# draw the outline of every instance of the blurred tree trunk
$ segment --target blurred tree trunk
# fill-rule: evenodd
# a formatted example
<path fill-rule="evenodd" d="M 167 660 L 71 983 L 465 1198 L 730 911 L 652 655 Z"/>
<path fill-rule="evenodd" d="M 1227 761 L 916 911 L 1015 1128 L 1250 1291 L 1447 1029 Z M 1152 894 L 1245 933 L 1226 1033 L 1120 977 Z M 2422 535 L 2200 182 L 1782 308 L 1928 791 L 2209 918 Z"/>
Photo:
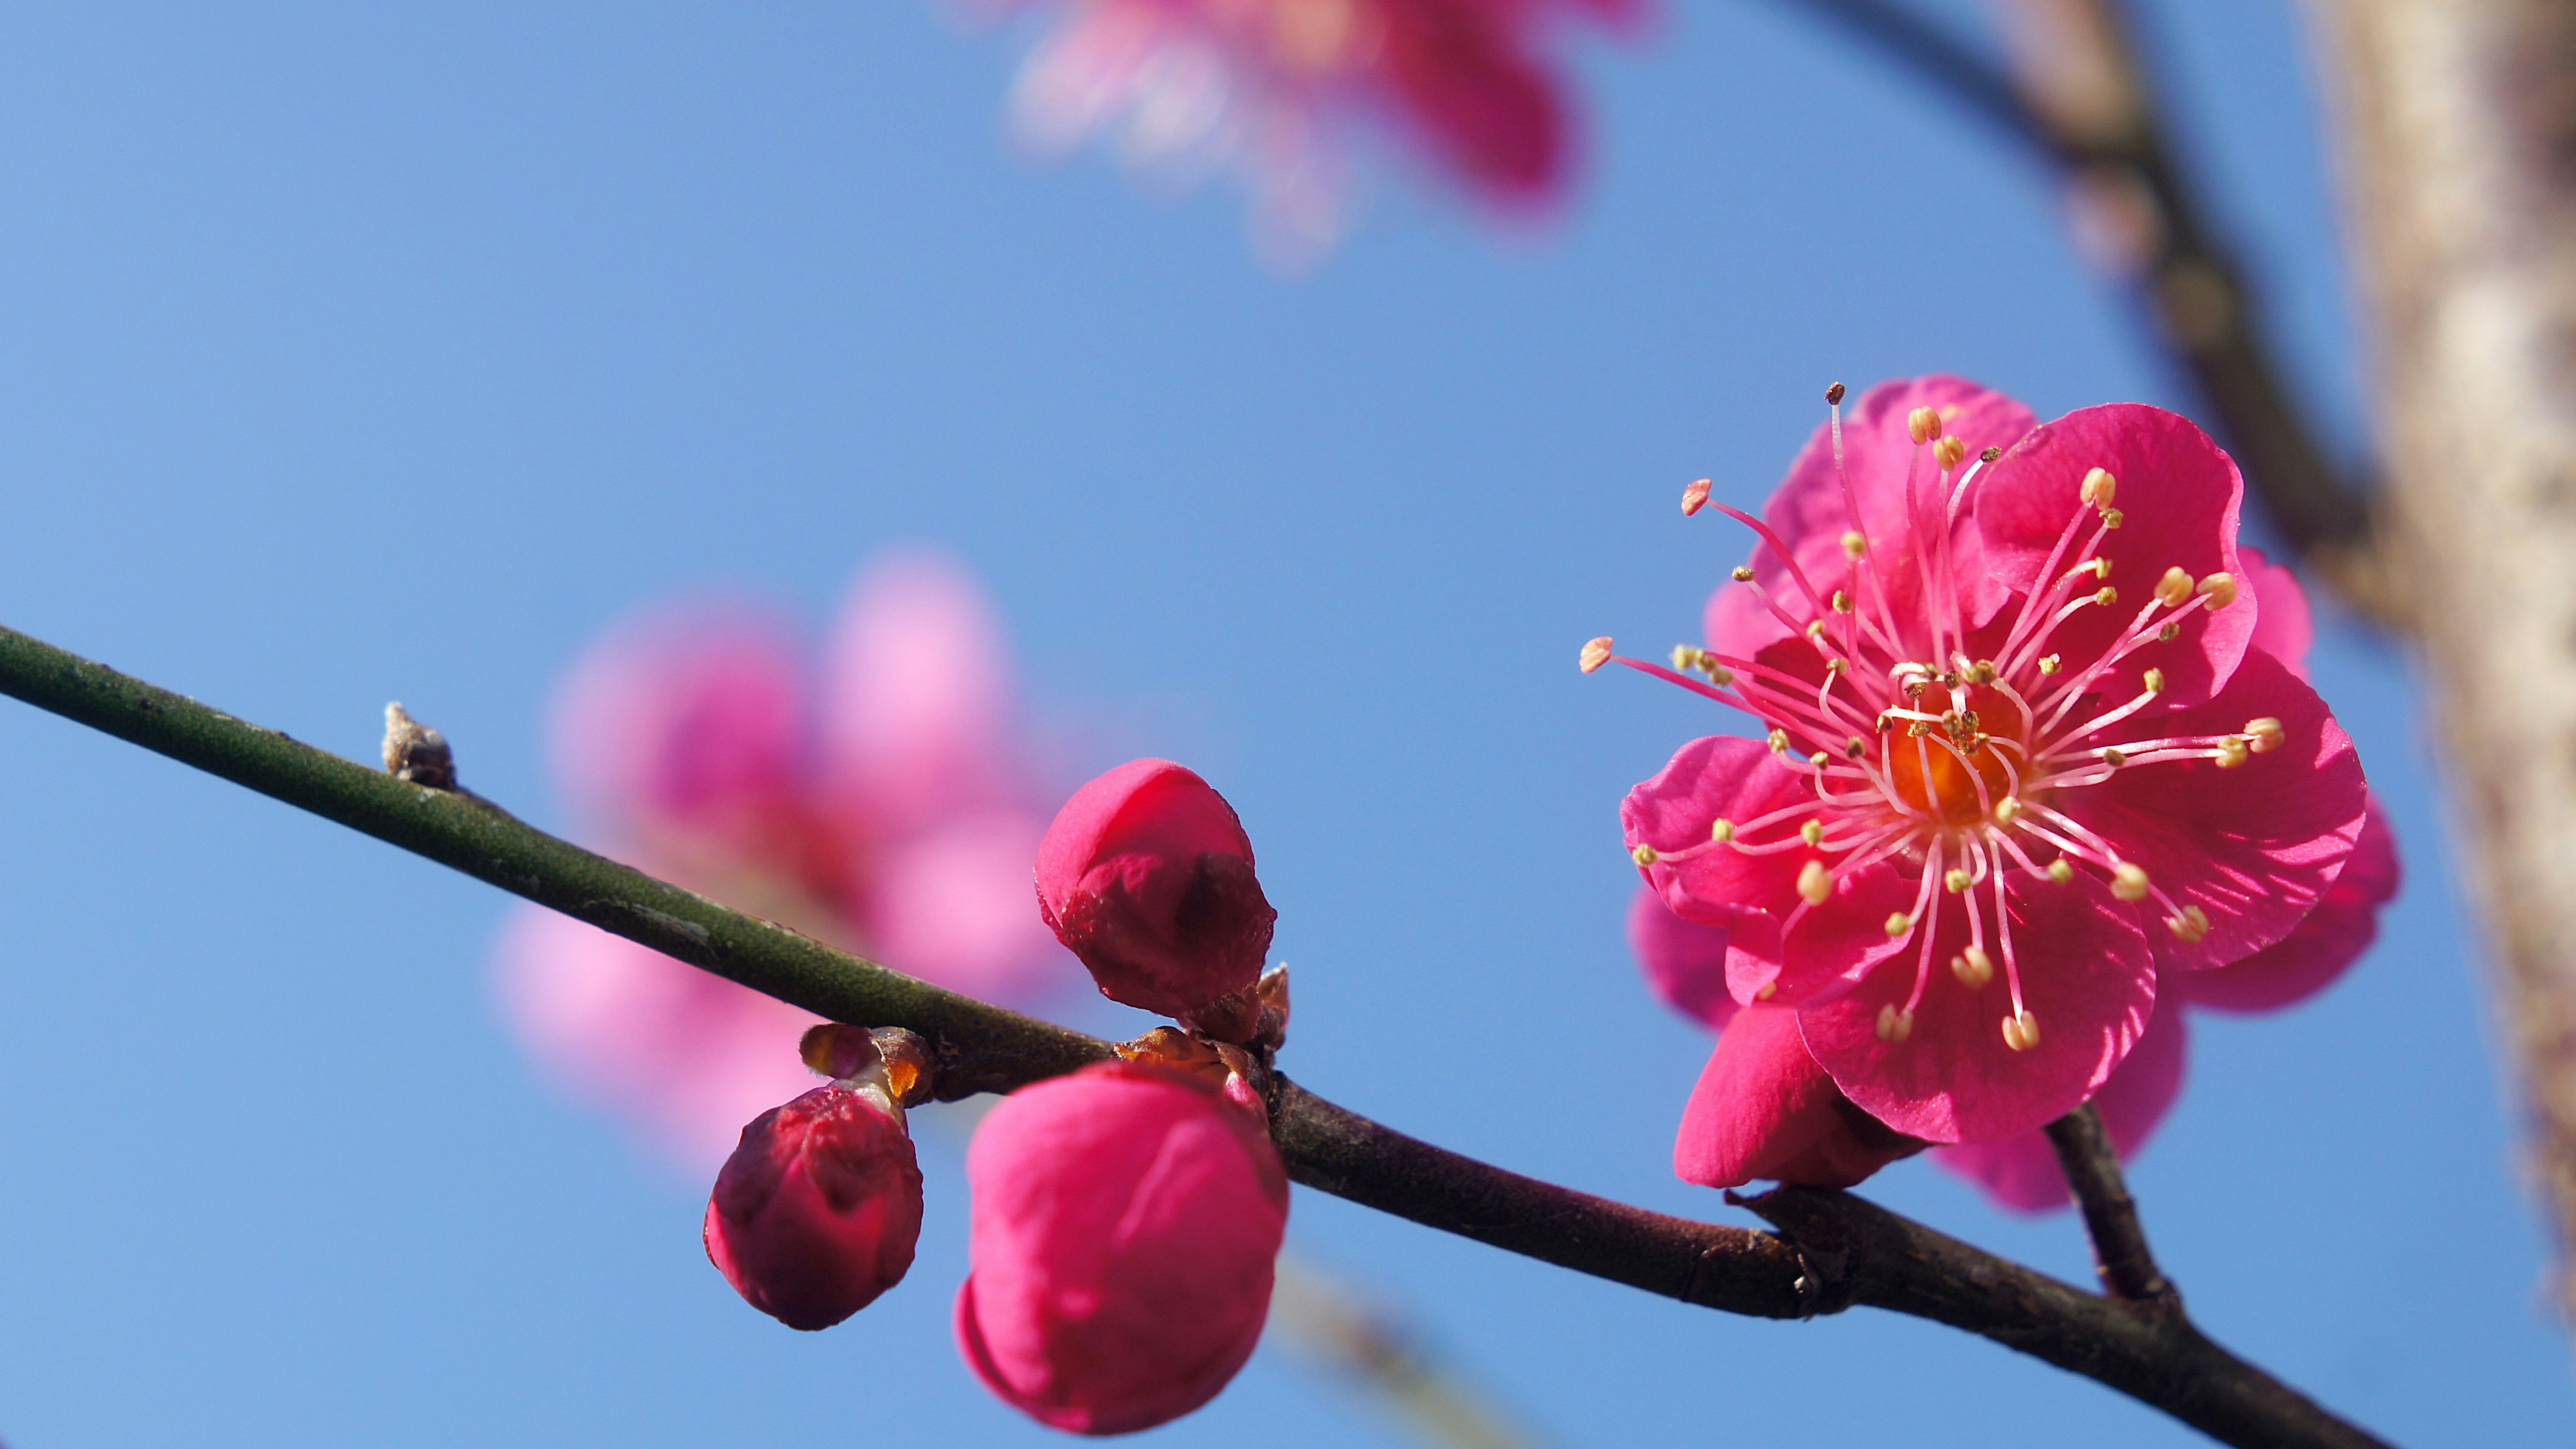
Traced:
<path fill-rule="evenodd" d="M 2533 1134 L 2528 1164 L 2554 1220 L 2563 1256 L 2555 1297 L 2576 1308 L 2563 1253 L 2576 1239 L 2576 5 L 2567 0 L 2309 0 L 2340 109 L 2346 199 L 2376 351 L 2379 422 L 2388 470 L 2386 556 L 2422 648 L 2465 830 L 2469 877 L 2484 906 L 2505 1029 L 2527 1092 Z"/>

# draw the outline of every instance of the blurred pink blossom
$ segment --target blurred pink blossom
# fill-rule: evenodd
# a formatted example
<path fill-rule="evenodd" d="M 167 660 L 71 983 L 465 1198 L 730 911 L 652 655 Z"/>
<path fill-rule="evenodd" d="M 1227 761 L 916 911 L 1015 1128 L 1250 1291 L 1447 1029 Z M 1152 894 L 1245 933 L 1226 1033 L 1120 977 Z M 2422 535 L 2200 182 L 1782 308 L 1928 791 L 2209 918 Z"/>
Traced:
<path fill-rule="evenodd" d="M 1256 238 L 1270 259 L 1294 267 L 1328 250 L 1345 224 L 1353 178 L 1349 155 L 1360 122 L 1383 123 L 1488 206 L 1528 211 L 1559 198 L 1571 172 L 1573 123 L 1562 77 L 1546 52 L 1561 12 L 1578 12 L 1611 24 L 1637 19 L 1645 0 L 1071 0 L 1020 76 L 1013 102 L 1021 131 L 1042 150 L 1062 151 L 1114 126 L 1126 160 L 1182 178 L 1222 168 L 1239 172 L 1253 191 Z M 984 0 L 986 9 L 1033 9 L 1060 0 Z"/>
<path fill-rule="evenodd" d="M 1049 805 L 1009 724 L 1012 688 L 1000 632 L 982 591 L 953 561 L 918 552 L 881 559 L 859 577 L 815 674 L 792 624 L 769 610 L 737 602 L 700 602 L 656 609 L 610 632 L 571 672 L 553 710 L 552 759 L 587 840 L 617 858 L 922 978 L 990 999 L 1016 1000 L 1079 980 L 1034 907 L 1030 874 Z M 556 913 L 528 907 L 506 922 L 496 950 L 497 989 L 507 1018 L 541 1064 L 569 1090 L 607 1106 L 653 1144 L 693 1169 L 721 1162 L 748 1120 L 816 1085 L 795 1048 L 812 1015 Z"/>

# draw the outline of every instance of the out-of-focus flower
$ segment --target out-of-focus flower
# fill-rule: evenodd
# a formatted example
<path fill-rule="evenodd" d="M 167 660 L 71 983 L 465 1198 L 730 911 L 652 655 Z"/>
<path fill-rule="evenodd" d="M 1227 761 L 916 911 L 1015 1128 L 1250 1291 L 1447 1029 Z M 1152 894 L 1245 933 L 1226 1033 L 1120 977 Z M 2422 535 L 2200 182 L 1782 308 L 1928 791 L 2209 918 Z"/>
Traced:
<path fill-rule="evenodd" d="M 1224 1037 L 1242 1039 L 1219 1025 L 1253 1026 L 1258 1010 L 1248 995 L 1260 974 L 1276 919 L 1255 874 L 1251 844 L 1233 808 L 1198 775 L 1171 761 L 1143 758 L 1091 780 L 1066 803 L 1045 833 L 1037 855 L 1036 888 L 1044 918 L 1060 940 L 1084 962 L 1105 996 L 1124 1004 L 1190 1020 L 1223 997 L 1239 993 L 1249 1010 L 1233 1013 L 1240 1022 L 1201 1023 Z"/>
<path fill-rule="evenodd" d="M 1177 176 L 1228 167 L 1244 176 L 1254 193 L 1256 236 L 1271 257 L 1293 267 L 1327 250 L 1343 227 L 1352 183 L 1352 134 L 1369 121 L 1390 125 L 1442 170 L 1491 206 L 1525 211 L 1559 197 L 1571 168 L 1572 124 L 1563 81 L 1544 54 L 1557 24 L 1570 13 L 1619 24 L 1639 17 L 1645 0 L 1072 0 L 1022 72 L 1014 100 L 1019 126 L 1042 149 L 1062 150 L 1113 126 L 1128 160 Z M 1058 0 L 987 0 L 987 9 L 1014 10 L 1056 5 Z"/>
<path fill-rule="evenodd" d="M 1264 1325 L 1287 1214 L 1288 1181 L 1258 1111 L 1207 1081 L 1168 1067 L 1123 1061 L 1099 1064 L 1018 1090 L 984 1119 L 969 1150 L 971 1272 L 957 1299 L 956 1329 L 966 1361 L 996 1395 L 1050 1427 L 1088 1434 L 1126 1433 L 1171 1421 L 1211 1400 L 1247 1361 Z"/>
<path fill-rule="evenodd" d="M 917 553 L 881 561 L 859 578 L 819 671 L 810 671 L 793 625 L 754 606 L 707 604 L 664 609 L 619 628 L 578 664 L 558 700 L 553 727 L 555 765 L 590 839 L 613 855 L 722 900 L 951 988 L 1007 1001 L 1069 979 L 1063 955 L 1029 907 L 1029 869 L 1045 820 L 1046 793 L 1031 779 L 1024 746 L 1008 733 L 1010 669 L 983 594 L 954 563 Z M 508 921 L 497 951 L 498 989 L 508 1018 L 539 1060 L 573 1090 L 606 1104 L 658 1146 L 691 1166 L 719 1161 L 746 1119 L 812 1086 L 795 1048 L 812 1015 L 566 917 L 526 907 Z"/>
<path fill-rule="evenodd" d="M 1802 1043 L 1845 1095 L 1890 1129 L 1934 1143 L 1986 1142 L 2030 1131 L 2093 1096 L 2146 1034 L 2160 979 L 2226 968 L 2288 937 L 2328 895 L 2364 828 L 2365 785 L 2351 744 L 2309 687 L 2254 639 L 2260 587 L 2235 548 L 2241 488 L 2233 463 L 2185 419 L 2136 404 L 2085 409 L 2044 427 L 2002 395 L 1938 376 L 1874 389 L 1850 424 L 1821 429 L 1766 512 L 1763 547 L 1709 609 L 1710 648 L 1678 651 L 1675 668 L 1621 660 L 1751 713 L 1771 729 L 1768 743 L 1722 736 L 1692 742 L 1623 805 L 1629 849 L 1663 904 L 1698 924 L 1726 928 L 1726 980 L 1734 1000 L 1795 1011 Z M 1599 640 L 1584 653 L 1588 669 L 1613 657 Z"/>
<path fill-rule="evenodd" d="M 710 1259 L 747 1302 L 793 1328 L 811 1331 L 831 1327 L 862 1309 L 903 1278 L 913 1260 L 923 1213 L 922 1179 L 900 1106 L 877 1080 L 837 1080 L 764 1113 L 743 1129 L 739 1145 L 717 1177 L 704 1220 L 703 1239 Z"/>

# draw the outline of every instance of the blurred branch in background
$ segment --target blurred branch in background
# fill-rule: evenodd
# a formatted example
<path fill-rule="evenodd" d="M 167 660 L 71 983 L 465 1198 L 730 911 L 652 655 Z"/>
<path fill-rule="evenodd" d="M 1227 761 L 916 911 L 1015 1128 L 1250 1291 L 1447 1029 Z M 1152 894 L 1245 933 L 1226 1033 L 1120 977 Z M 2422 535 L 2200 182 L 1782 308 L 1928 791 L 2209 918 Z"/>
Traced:
<path fill-rule="evenodd" d="M 1391 1299 L 1348 1283 L 1291 1251 L 1280 1256 L 1269 1321 L 1291 1350 L 1347 1379 L 1430 1444 L 1454 1449 L 1545 1449 L 1546 1443 L 1508 1422 L 1492 1395 L 1454 1363 L 1445 1362 Z"/>
<path fill-rule="evenodd" d="M 2447 764 L 2459 789 L 2471 885 L 2483 898 L 2505 1029 L 2528 1088 L 2535 1137 L 2529 1165 L 2554 1214 L 2561 1247 L 2560 1304 L 2576 1311 L 2576 1284 L 2563 1255 L 2576 1241 L 2576 667 L 2576 291 L 2576 9 L 2562 0 L 2315 0 L 2311 9 L 2338 85 L 2346 199 L 2376 354 L 2380 425 L 2389 466 L 2390 558 L 2411 586 Z"/>
<path fill-rule="evenodd" d="M 2406 613 L 2372 546 L 2372 513 L 2366 487 L 2342 476 L 2291 391 L 2270 342 L 2262 307 L 2238 263 L 2214 233 L 2199 190 L 2176 159 L 2149 72 L 2140 59 L 2135 34 L 2118 0 L 1994 0 L 2008 41 L 2009 65 L 1998 63 L 1899 0 L 1780 0 L 1838 25 L 2049 162 L 2064 186 L 2077 242 L 2088 257 L 2130 288 L 2175 367 L 2197 392 L 2272 524 L 2294 552 L 2353 606 L 2385 624 L 2403 623 Z"/>

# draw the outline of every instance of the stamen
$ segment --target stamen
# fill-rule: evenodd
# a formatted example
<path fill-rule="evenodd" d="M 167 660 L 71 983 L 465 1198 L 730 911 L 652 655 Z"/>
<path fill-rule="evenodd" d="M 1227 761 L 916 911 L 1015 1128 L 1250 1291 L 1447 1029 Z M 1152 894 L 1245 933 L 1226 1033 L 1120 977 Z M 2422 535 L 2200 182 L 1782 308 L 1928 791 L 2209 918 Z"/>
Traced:
<path fill-rule="evenodd" d="M 1702 478 L 1687 485 L 1682 496 L 1681 509 L 1685 516 L 1695 515 L 1708 502 L 1712 489 L 1712 479 Z"/>
<path fill-rule="evenodd" d="M 2150 695 L 2159 695 L 2166 689 L 2166 677 L 2161 669 L 2152 667 L 2144 671 L 2142 678 L 2143 689 Z"/>
<path fill-rule="evenodd" d="M 2154 591 L 2157 600 L 2168 607 L 2178 607 L 2192 596 L 2195 584 L 2188 572 L 2177 566 L 2167 569 L 2161 577 Z"/>
<path fill-rule="evenodd" d="M 1992 812 L 1992 817 L 1997 825 L 2009 828 L 2022 811 L 2022 804 L 2017 797 L 2007 796 L 1996 802 Z"/>
<path fill-rule="evenodd" d="M 1641 843 L 1630 852 L 1634 863 L 1641 867 L 1654 865 L 1660 857 L 1654 848 Z"/>
<path fill-rule="evenodd" d="M 1785 753 L 1789 745 L 1789 736 L 1784 729 L 1774 727 L 1768 732 L 1767 743 L 1770 750 L 1776 754 Z"/>
<path fill-rule="evenodd" d="M 1892 1004 L 1882 1004 L 1875 1021 L 1875 1035 L 1882 1041 L 1903 1043 L 1910 1035 L 1915 1013 L 1909 1009 L 1901 1010 Z"/>
<path fill-rule="evenodd" d="M 1613 639 L 1609 636 L 1599 636 L 1588 641 L 1582 647 L 1579 657 L 1581 673 L 1588 674 L 1595 672 L 1610 659 L 1613 647 Z"/>
<path fill-rule="evenodd" d="M 1802 867 L 1796 881 L 1796 890 L 1801 897 L 1809 906 L 1822 905 L 1830 894 L 1832 882 L 1830 874 L 1821 860 L 1811 859 Z"/>
<path fill-rule="evenodd" d="M 1844 551 L 1849 558 L 1858 559 L 1865 553 L 1867 544 L 1866 536 L 1856 530 L 1848 530 L 1842 535 L 1841 542 Z"/>
<path fill-rule="evenodd" d="M 2002 448 L 1998 445 L 1990 445 L 1979 454 L 1980 462 L 1991 463 L 1995 461 L 2001 456 Z"/>
<path fill-rule="evenodd" d="M 2214 763 L 2221 769 L 2232 769 L 2247 763 L 2252 751 L 2251 742 L 2238 737 L 2227 737 L 2218 742 Z"/>
<path fill-rule="evenodd" d="M 1756 575 L 1750 565 L 1739 565 L 1731 570 L 1730 577 L 1735 581 L 1741 583 L 1751 583 Z"/>
<path fill-rule="evenodd" d="M 1713 841 L 1722 843 L 1734 841 L 1736 834 L 1736 826 L 1728 819 L 1721 817 L 1713 820 L 1711 827 L 1711 837 Z"/>
<path fill-rule="evenodd" d="M 2058 884 L 2065 884 L 2071 882 L 2074 872 L 2069 861 L 2062 857 L 2051 862 L 2046 869 L 2046 874 L 2051 881 Z"/>
<path fill-rule="evenodd" d="M 1891 937 L 1903 937 L 1913 929 L 1913 918 L 1905 912 L 1891 912 L 1883 924 L 1886 934 Z"/>
<path fill-rule="evenodd" d="M 1934 457 L 1944 471 L 1957 468 L 1965 458 L 1967 449 L 1964 441 L 1953 435 L 1941 437 L 1935 445 Z"/>
<path fill-rule="evenodd" d="M 2167 918 L 2166 924 L 2175 936 L 2187 944 L 2197 944 L 2205 939 L 2210 929 L 2210 923 L 2205 912 L 2199 905 L 2186 906 L 2179 914 Z"/>
<path fill-rule="evenodd" d="M 1943 878 L 1945 888 L 1954 894 L 1964 892 L 1972 882 L 1972 874 L 1968 869 L 1952 868 L 1945 873 Z"/>
<path fill-rule="evenodd" d="M 2041 674 L 2051 676 L 2057 674 L 2062 667 L 2061 655 L 2051 654 L 2042 658 L 2036 663 Z"/>
<path fill-rule="evenodd" d="M 2238 584 L 2229 573 L 2221 572 L 2204 577 L 2197 586 L 2196 592 L 2210 596 L 2212 609 L 2222 609 L 2232 603 L 2238 595 Z"/>
<path fill-rule="evenodd" d="M 1971 946 L 1958 956 L 1954 956 L 1950 964 L 1954 977 L 1971 989 L 1980 989 L 1992 980 L 1994 973 L 1994 963 L 1987 952 L 1977 946 Z"/>
<path fill-rule="evenodd" d="M 2099 509 L 2107 508 L 2116 497 L 2116 478 L 2105 469 L 2096 467 L 2089 470 L 2079 487 L 2079 498 L 2085 505 Z"/>
<path fill-rule="evenodd" d="M 2035 1047 L 2039 1040 L 2039 1027 L 2036 1017 L 2026 1007 L 2002 1020 L 2002 1034 L 2008 1049 L 2022 1051 Z"/>
<path fill-rule="evenodd" d="M 2101 518 L 2102 527 L 2109 530 L 2117 530 L 2122 526 L 2124 515 L 2121 509 L 2114 508 L 2102 509 Z"/>
<path fill-rule="evenodd" d="M 1809 819 L 1800 828 L 1800 834 L 1809 846 L 1820 845 L 1824 832 L 1822 822 L 1816 819 Z"/>
<path fill-rule="evenodd" d="M 1908 417 L 1908 430 L 1911 441 L 1918 446 L 1931 442 L 1940 435 L 1941 421 L 1936 409 L 1928 407 L 1917 407 L 1910 411 Z"/>
<path fill-rule="evenodd" d="M 2133 862 L 2120 861 L 2113 866 L 2111 889 L 2116 898 L 2132 902 L 2142 900 L 2148 895 L 2150 883 L 2147 873 Z"/>
<path fill-rule="evenodd" d="M 2286 732 L 2282 721 L 2274 717 L 2263 717 L 2248 721 L 2243 730 L 2252 753 L 2268 753 L 2286 742 Z"/>

